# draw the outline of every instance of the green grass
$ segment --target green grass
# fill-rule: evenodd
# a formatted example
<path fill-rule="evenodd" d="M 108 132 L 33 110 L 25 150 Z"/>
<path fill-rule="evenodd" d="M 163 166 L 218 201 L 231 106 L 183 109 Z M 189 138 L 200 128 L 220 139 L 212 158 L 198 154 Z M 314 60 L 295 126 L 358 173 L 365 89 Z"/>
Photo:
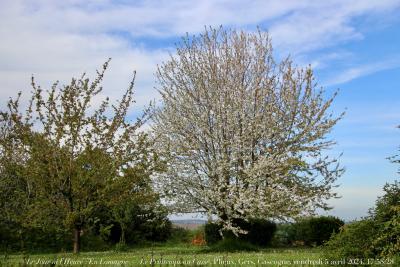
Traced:
<path fill-rule="evenodd" d="M 83 252 L 77 255 L 70 253 L 46 254 L 12 254 L 8 255 L 0 254 L 0 266 L 144 266 L 158 266 L 162 267 L 183 266 L 218 266 L 225 267 L 250 266 L 339 266 L 340 261 L 333 263 L 326 263 L 320 249 L 316 248 L 266 249 L 261 249 L 251 252 L 214 252 L 208 247 L 198 247 L 187 244 L 165 244 L 159 245 L 129 249 L 125 252 L 108 251 L 102 252 Z M 385 266 L 394 266 L 387 263 Z"/>
<path fill-rule="evenodd" d="M 101 252 L 83 252 L 78 255 L 70 253 L 46 254 L 33 254 L 29 255 L 15 254 L 8 255 L 6 259 L 4 253 L 0 261 L 2 266 L 166 266 L 228 266 L 232 267 L 237 266 L 308 266 L 304 265 L 295 264 L 295 261 L 302 260 L 313 260 L 317 261 L 321 256 L 320 251 L 316 249 L 266 249 L 253 252 L 210 252 L 209 248 L 205 247 L 199 247 L 183 244 L 178 245 L 162 245 L 130 249 L 125 252 L 117 252 L 113 251 Z M 56 262 L 56 265 L 51 264 Z M 153 258 L 153 264 L 151 264 Z"/>

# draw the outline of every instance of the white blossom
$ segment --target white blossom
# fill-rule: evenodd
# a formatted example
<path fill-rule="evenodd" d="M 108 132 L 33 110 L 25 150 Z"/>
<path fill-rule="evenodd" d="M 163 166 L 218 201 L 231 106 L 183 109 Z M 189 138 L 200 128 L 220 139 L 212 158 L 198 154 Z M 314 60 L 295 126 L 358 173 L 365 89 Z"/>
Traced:
<path fill-rule="evenodd" d="M 289 219 L 313 212 L 317 208 L 327 208 L 326 200 L 336 195 L 330 190 L 343 171 L 334 159 L 324 157 L 323 152 L 335 143 L 331 140 L 327 140 L 326 136 L 342 115 L 335 117 L 328 110 L 336 94 L 326 100 L 322 89 L 317 87 L 311 67 L 304 69 L 294 66 L 289 58 L 277 63 L 273 57 L 269 34 L 263 32 L 249 33 L 221 29 L 208 29 L 203 35 L 184 38 L 175 55 L 159 67 L 157 75 L 163 102 L 154 112 L 154 132 L 158 148 L 165 156 L 169 163 L 167 172 L 157 178 L 161 190 L 179 212 L 203 212 L 216 216 L 225 228 L 238 233 L 242 231 L 231 221 L 238 218 L 245 219 L 260 217 L 272 219 Z"/>

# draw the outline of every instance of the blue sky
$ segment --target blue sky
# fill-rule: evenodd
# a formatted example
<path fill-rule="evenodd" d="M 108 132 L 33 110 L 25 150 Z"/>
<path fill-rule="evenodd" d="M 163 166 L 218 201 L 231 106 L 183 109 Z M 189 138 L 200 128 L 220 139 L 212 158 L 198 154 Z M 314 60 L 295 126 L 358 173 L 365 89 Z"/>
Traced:
<path fill-rule="evenodd" d="M 47 88 L 55 79 L 65 83 L 73 76 L 77 76 L 86 71 L 90 76 L 107 58 L 112 57 L 112 62 L 104 83 L 104 94 L 116 99 L 129 83 L 133 70 L 137 70 L 136 91 L 137 107 L 132 110 L 132 116 L 151 100 L 160 98 L 154 88 L 154 74 L 157 64 L 168 59 L 168 53 L 174 53 L 174 45 L 184 33 L 198 34 L 207 26 L 223 26 L 252 31 L 258 27 L 271 33 L 276 58 L 281 58 L 289 54 L 300 67 L 311 63 L 320 85 L 325 87 L 328 95 L 340 88 L 340 93 L 333 105 L 333 113 L 339 113 L 346 109 L 346 116 L 330 134 L 338 143 L 330 153 L 343 155 L 341 161 L 347 172 L 337 181 L 340 186 L 337 190 L 343 198 L 329 202 L 335 207 L 329 213 L 348 220 L 364 216 L 382 190 L 383 184 L 396 180 L 398 167 L 390 163 L 386 158 L 395 154 L 400 143 L 400 129 L 395 129 L 400 123 L 400 15 L 400 0 L 366 0 L 296 1 L 292 0 L 270 1 L 176 1 L 110 1 L 106 0 L 90 1 L 67 0 L 63 1 L 37 0 L 33 1 L 1 0 L 0 8 L 0 107 L 4 107 L 7 98 L 21 91 L 28 93 L 30 77 L 34 73 L 38 83 Z"/>

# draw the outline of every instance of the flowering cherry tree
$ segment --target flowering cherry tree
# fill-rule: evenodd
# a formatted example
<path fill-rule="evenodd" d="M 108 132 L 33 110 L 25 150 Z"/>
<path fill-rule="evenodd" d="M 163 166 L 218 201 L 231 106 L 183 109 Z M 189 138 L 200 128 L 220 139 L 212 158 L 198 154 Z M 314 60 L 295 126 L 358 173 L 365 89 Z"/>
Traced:
<path fill-rule="evenodd" d="M 254 217 L 285 220 L 312 213 L 318 208 L 328 209 L 326 200 L 337 195 L 331 191 L 335 181 L 343 172 L 336 158 L 327 157 L 323 152 L 334 144 L 333 140 L 327 139 L 327 135 L 343 114 L 334 116 L 329 110 L 336 93 L 326 99 L 324 90 L 316 84 L 311 67 L 303 68 L 295 66 L 289 58 L 278 62 L 274 59 L 269 34 L 259 31 L 252 33 L 221 29 L 207 29 L 199 36 L 186 36 L 178 46 L 175 54 L 157 69 L 158 88 L 162 96 L 162 104 L 154 110 L 153 127 L 158 149 L 163 152 L 168 163 L 168 171 L 157 177 L 159 187 L 176 212 L 203 212 L 217 217 L 223 228 L 237 233 L 244 232 L 234 223 L 236 219 L 248 219 Z"/>

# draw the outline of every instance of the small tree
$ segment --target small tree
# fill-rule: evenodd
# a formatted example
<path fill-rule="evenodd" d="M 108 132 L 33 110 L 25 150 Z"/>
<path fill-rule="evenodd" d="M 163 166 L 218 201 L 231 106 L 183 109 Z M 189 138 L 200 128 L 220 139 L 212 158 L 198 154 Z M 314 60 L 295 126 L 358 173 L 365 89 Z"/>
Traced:
<path fill-rule="evenodd" d="M 326 245 L 324 252 L 326 257 L 333 259 L 344 258 L 355 258 L 388 257 L 399 256 L 400 250 L 400 183 L 397 181 L 391 184 L 388 183 L 383 187 L 384 195 L 377 199 L 375 207 L 370 210 L 369 216 L 359 221 L 344 225 L 339 233 L 333 235 Z M 393 264 L 399 263 L 397 258 Z"/>
<path fill-rule="evenodd" d="M 151 172 L 158 168 L 156 157 L 152 151 L 146 135 L 137 131 L 148 117 L 147 111 L 134 123 L 127 121 L 127 112 L 133 101 L 134 78 L 120 101 L 115 105 L 111 105 L 108 98 L 102 101 L 99 106 L 94 105 L 94 97 L 98 97 L 102 90 L 100 85 L 109 62 L 107 61 L 92 83 L 84 75 L 78 79 L 73 79 L 69 85 L 59 88 L 57 81 L 49 91 L 43 91 L 32 78 L 32 95 L 25 113 L 20 112 L 19 95 L 16 100 L 11 99 L 8 104 L 8 110 L 0 113 L 1 139 L 0 147 L 1 171 L 19 170 L 15 176 L 8 175 L 12 181 L 21 181 L 15 185 L 25 194 L 23 203 L 19 194 L 17 201 L 26 206 L 23 221 L 30 224 L 34 223 L 43 228 L 63 222 L 65 226 L 73 230 L 74 240 L 74 252 L 79 252 L 82 231 L 97 207 L 111 203 L 114 196 L 110 188 L 128 198 L 132 198 L 134 182 L 130 170 L 139 164 L 147 167 L 146 172 Z M 18 167 L 7 168 L 6 162 L 11 162 Z"/>
<path fill-rule="evenodd" d="M 374 241 L 374 247 L 380 254 L 380 256 L 390 256 L 399 255 L 400 251 L 400 181 L 395 181 L 391 184 L 387 183 L 383 188 L 385 194 L 377 199 L 375 208 L 370 211 L 371 215 L 375 222 L 380 228 L 375 240 Z"/>
<path fill-rule="evenodd" d="M 338 165 L 337 160 L 323 156 L 323 152 L 335 143 L 326 137 L 341 116 L 335 118 L 328 110 L 335 96 L 324 101 L 324 91 L 317 88 L 311 67 L 304 69 L 294 66 L 289 58 L 277 64 L 273 57 L 270 39 L 267 33 L 261 32 L 250 33 L 225 30 L 221 28 L 206 30 L 202 35 L 192 37 L 186 36 L 173 56 L 159 67 L 157 74 L 159 90 L 162 96 L 162 105 L 154 111 L 154 129 L 159 150 L 166 156 L 169 168 L 167 173 L 159 177 L 160 186 L 178 212 L 203 212 L 217 216 L 225 229 L 241 232 L 233 223 L 234 219 L 245 219 L 256 217 L 285 219 L 311 213 L 317 208 L 328 208 L 325 200 L 335 196 L 331 191 L 332 185 L 343 170 Z"/>

